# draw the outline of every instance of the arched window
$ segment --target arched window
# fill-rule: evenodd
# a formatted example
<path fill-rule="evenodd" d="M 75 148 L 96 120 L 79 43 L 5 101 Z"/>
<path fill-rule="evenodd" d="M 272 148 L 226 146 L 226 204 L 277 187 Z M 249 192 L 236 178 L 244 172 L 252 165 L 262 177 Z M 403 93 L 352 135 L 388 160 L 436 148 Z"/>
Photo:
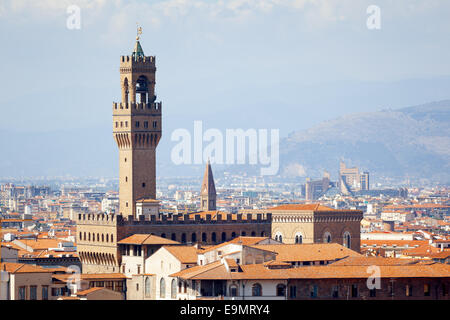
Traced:
<path fill-rule="evenodd" d="M 282 240 L 283 236 L 282 236 L 281 232 L 277 232 L 275 236 L 275 240 L 281 242 L 282 242 Z"/>
<path fill-rule="evenodd" d="M 113 238 L 114 240 L 112 233 L 111 235 L 110 239 L 111 237 L 111 242 L 114 242 Z"/>
<path fill-rule="evenodd" d="M 234 239 L 236 237 L 236 233 L 234 232 L 232 232 L 231 238 Z"/>
<path fill-rule="evenodd" d="M 146 297 L 150 297 L 151 295 L 151 281 L 149 277 L 148 276 L 145 280 L 145 295 Z"/>
<path fill-rule="evenodd" d="M 91 241 L 91 233 L 88 233 L 88 241 Z"/>
<path fill-rule="evenodd" d="M 191 238 L 191 242 L 193 243 L 197 241 L 196 237 L 196 233 L 192 233 Z"/>
<path fill-rule="evenodd" d="M 348 248 L 352 247 L 351 246 L 351 236 L 349 232 L 347 230 L 344 234 L 343 239 L 343 245 Z"/>
<path fill-rule="evenodd" d="M 175 279 L 173 279 L 171 285 L 171 297 L 172 299 L 176 299 L 177 293 L 177 283 Z"/>
<path fill-rule="evenodd" d="M 181 237 L 181 241 L 182 243 L 186 243 L 186 235 L 184 232 Z"/>
<path fill-rule="evenodd" d="M 251 234 L 252 237 L 255 237 L 256 236 L 256 232 L 254 231 L 252 231 Z"/>
<path fill-rule="evenodd" d="M 277 297 L 278 296 L 285 296 L 286 294 L 286 286 L 283 284 L 278 284 L 276 288 Z"/>
<path fill-rule="evenodd" d="M 160 283 L 160 298 L 165 298 L 166 295 L 165 290 L 166 289 L 165 286 L 165 279 L 163 278 L 161 278 Z"/>
<path fill-rule="evenodd" d="M 146 77 L 142 75 L 137 79 L 136 84 L 136 89 L 137 99 L 136 99 L 138 103 L 147 103 L 148 85 L 148 81 Z"/>
<path fill-rule="evenodd" d="M 262 296 L 262 287 L 259 283 L 255 283 L 254 285 L 253 283 L 252 290 L 252 296 Z"/>
<path fill-rule="evenodd" d="M 214 231 L 211 235 L 211 241 L 214 243 L 218 242 L 217 241 L 216 237 L 216 233 Z"/>
<path fill-rule="evenodd" d="M 176 233 L 172 233 L 171 238 L 171 240 L 176 241 Z"/>
<path fill-rule="evenodd" d="M 161 236 L 161 238 L 166 238 L 166 234 L 164 233 L 162 233 Z"/>
<path fill-rule="evenodd" d="M 332 240 L 330 232 L 325 232 L 324 235 L 324 240 L 323 238 L 324 243 L 331 243 L 331 239 Z"/>
<path fill-rule="evenodd" d="M 242 231 L 241 234 L 241 236 L 246 236 L 246 232 L 244 231 Z"/>
<path fill-rule="evenodd" d="M 224 242 L 226 241 L 226 233 L 224 232 L 222 232 L 221 237 L 221 241 Z"/>
<path fill-rule="evenodd" d="M 295 243 L 298 244 L 302 244 L 303 242 L 303 235 L 300 233 L 296 233 L 295 238 Z"/>
<path fill-rule="evenodd" d="M 104 234 L 102 234 L 101 238 L 102 240 L 100 241 L 104 242 Z"/>
<path fill-rule="evenodd" d="M 230 285 L 229 290 L 229 295 L 232 297 L 237 297 L 238 295 L 238 289 L 236 285 Z"/>
<path fill-rule="evenodd" d="M 206 233 L 202 233 L 202 242 L 207 242 L 207 234 Z"/>
<path fill-rule="evenodd" d="M 109 234 L 106 234 L 106 242 L 109 242 Z"/>
<path fill-rule="evenodd" d="M 128 94 L 129 96 L 129 89 L 128 80 L 129 79 L 125 78 L 123 88 L 123 101 L 124 103 L 128 103 L 129 99 Z"/>

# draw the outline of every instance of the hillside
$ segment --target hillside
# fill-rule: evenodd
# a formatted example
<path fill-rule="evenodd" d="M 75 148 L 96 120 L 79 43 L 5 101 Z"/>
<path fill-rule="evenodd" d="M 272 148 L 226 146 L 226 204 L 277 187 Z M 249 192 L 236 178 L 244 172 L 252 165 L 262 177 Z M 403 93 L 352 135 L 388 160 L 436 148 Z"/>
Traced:
<path fill-rule="evenodd" d="M 385 110 L 377 112 L 351 114 L 331 121 L 323 122 L 309 129 L 292 133 L 286 138 L 281 141 L 280 151 L 283 173 L 291 175 L 295 174 L 319 177 L 324 169 L 329 170 L 332 174 L 337 172 L 339 159 L 343 159 L 350 165 L 355 165 L 371 172 L 372 176 L 385 176 L 419 178 L 429 177 L 434 180 L 445 182 L 450 180 L 450 100 L 393 110 Z"/>

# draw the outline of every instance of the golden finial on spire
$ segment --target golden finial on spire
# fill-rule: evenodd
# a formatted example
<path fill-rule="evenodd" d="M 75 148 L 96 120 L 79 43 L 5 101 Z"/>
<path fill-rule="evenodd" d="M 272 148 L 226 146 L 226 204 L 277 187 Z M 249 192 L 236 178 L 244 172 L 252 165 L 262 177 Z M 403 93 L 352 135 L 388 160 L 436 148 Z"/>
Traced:
<path fill-rule="evenodd" d="M 142 35 L 142 27 L 140 27 L 138 23 L 136 23 L 137 27 L 137 35 L 136 40 L 138 41 L 140 38 L 141 33 Z"/>

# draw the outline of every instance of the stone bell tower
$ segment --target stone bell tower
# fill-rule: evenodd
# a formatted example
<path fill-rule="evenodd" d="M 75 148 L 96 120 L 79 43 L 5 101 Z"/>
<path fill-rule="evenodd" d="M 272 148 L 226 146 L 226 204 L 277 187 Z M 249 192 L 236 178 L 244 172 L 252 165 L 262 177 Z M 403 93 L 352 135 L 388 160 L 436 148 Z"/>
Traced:
<path fill-rule="evenodd" d="M 156 148 L 161 137 L 161 112 L 162 106 L 161 102 L 156 102 L 155 87 L 155 75 L 156 69 L 154 56 L 145 56 L 139 41 L 141 31 L 139 27 L 134 50 L 130 56 L 120 56 L 120 79 L 122 94 L 122 102 L 113 104 L 113 135 L 119 149 L 119 200 L 120 204 L 119 213 L 124 216 L 136 215 L 136 201 L 143 199 L 156 199 Z"/>
<path fill-rule="evenodd" d="M 205 170 L 202 184 L 201 188 L 200 199 L 201 203 L 200 204 L 200 211 L 212 211 L 216 210 L 216 192 L 214 180 L 212 171 L 209 159 L 208 161 Z"/>

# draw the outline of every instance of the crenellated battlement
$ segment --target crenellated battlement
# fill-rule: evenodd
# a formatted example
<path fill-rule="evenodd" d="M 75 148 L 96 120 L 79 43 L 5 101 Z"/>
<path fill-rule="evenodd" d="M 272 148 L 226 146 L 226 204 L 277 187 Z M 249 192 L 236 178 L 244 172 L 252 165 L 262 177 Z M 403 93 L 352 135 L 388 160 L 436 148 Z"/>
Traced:
<path fill-rule="evenodd" d="M 209 213 L 204 216 L 197 214 L 192 217 L 192 214 L 172 214 L 166 215 L 164 214 L 148 216 L 140 216 L 139 219 L 135 219 L 132 215 L 125 217 L 113 214 L 108 215 L 101 213 L 99 214 L 79 214 L 77 222 L 78 225 L 101 225 L 134 226 L 157 225 L 173 225 L 212 224 L 240 224 L 271 223 L 272 219 L 272 213 L 267 213 L 249 214 L 245 215 L 239 214 L 226 214 L 226 218 L 219 214 L 214 220 Z"/>
<path fill-rule="evenodd" d="M 121 66 L 123 65 L 127 65 L 127 64 L 131 66 L 134 65 L 140 65 L 138 64 L 145 65 L 151 64 L 155 65 L 156 59 L 156 57 L 154 56 L 146 56 L 142 57 L 138 56 L 135 57 L 127 55 L 128 56 L 121 56 L 120 58 L 120 62 Z"/>
<path fill-rule="evenodd" d="M 125 103 L 119 102 L 121 103 L 114 102 L 113 105 L 113 113 L 115 114 L 119 113 L 129 114 L 131 110 L 131 114 L 142 113 L 142 112 L 155 114 L 161 114 L 162 110 L 162 102 L 144 103 L 146 102 L 138 103 L 133 102 Z"/>
<path fill-rule="evenodd" d="M 88 213 L 86 214 L 78 214 L 77 217 L 77 224 L 80 225 L 84 224 L 101 225 L 108 225 L 113 226 L 117 225 L 119 215 L 111 214 L 97 213 L 99 214 Z"/>

